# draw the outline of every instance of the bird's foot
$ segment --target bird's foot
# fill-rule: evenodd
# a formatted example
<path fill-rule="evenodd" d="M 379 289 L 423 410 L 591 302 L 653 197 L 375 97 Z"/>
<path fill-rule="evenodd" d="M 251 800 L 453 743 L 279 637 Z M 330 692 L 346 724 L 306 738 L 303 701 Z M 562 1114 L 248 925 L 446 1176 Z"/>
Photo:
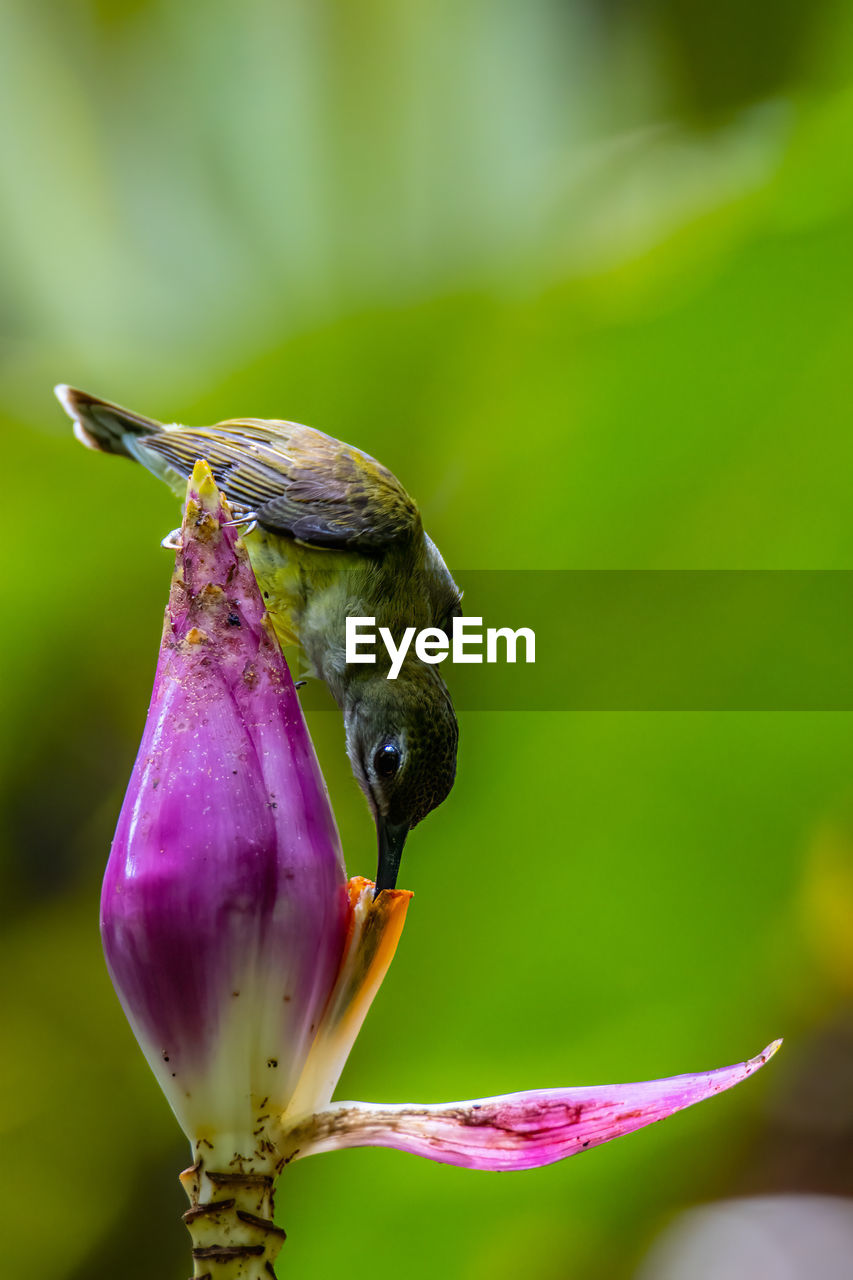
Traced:
<path fill-rule="evenodd" d="M 221 527 L 226 527 L 247 526 L 241 530 L 241 536 L 246 536 L 252 532 L 257 525 L 257 514 L 253 511 L 243 512 L 230 521 L 223 522 Z"/>
<path fill-rule="evenodd" d="M 221 528 L 243 526 L 247 526 L 241 530 L 241 535 L 245 536 L 252 532 L 258 523 L 254 513 L 248 513 L 239 517 L 221 524 Z M 165 549 L 176 551 L 181 550 L 181 530 L 178 528 L 173 530 L 162 539 L 161 546 Z"/>

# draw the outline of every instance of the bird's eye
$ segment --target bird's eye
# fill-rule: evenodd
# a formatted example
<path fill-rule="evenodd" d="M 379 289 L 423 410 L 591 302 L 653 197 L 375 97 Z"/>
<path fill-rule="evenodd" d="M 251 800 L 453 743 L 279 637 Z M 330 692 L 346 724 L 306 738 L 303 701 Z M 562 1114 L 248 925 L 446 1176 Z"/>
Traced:
<path fill-rule="evenodd" d="M 394 743 L 386 742 L 375 753 L 373 759 L 373 768 L 376 775 L 383 779 L 390 779 L 394 777 L 400 767 L 401 757 L 399 749 Z"/>

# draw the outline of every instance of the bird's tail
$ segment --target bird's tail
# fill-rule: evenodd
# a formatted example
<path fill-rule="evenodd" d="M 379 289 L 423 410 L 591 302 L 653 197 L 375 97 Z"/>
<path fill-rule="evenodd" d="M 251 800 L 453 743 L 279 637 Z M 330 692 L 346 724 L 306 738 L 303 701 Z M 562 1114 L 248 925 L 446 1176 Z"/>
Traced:
<path fill-rule="evenodd" d="M 59 384 L 55 389 L 55 394 L 68 415 L 73 420 L 75 435 L 85 446 L 99 451 L 136 458 L 137 454 L 132 446 L 133 437 L 150 435 L 162 431 L 162 425 L 155 420 L 147 418 L 114 404 L 67 385 Z"/>

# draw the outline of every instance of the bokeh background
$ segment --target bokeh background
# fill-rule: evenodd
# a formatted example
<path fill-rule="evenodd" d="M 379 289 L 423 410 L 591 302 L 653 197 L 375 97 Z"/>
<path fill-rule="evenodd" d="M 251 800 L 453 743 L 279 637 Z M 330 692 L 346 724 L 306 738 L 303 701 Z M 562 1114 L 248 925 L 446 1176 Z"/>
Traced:
<path fill-rule="evenodd" d="M 244 0 L 3 0 L 0 48 L 0 298 L 4 515 L 0 884 L 0 1122 L 4 1268 L 68 1280 L 186 1276 L 189 1266 L 177 1172 L 187 1163 L 184 1142 L 127 1029 L 104 972 L 96 924 L 99 881 L 147 706 L 170 564 L 158 541 L 178 521 L 175 501 L 141 470 L 80 449 L 50 391 L 56 381 L 72 382 L 164 419 L 198 423 L 240 414 L 295 417 L 356 443 L 391 465 L 420 501 L 429 528 L 462 582 L 473 569 L 853 568 L 853 11 L 840 0 L 695 0 Z M 279 1192 L 284 1274 L 562 1280 L 704 1274 L 723 1236 L 702 1226 L 691 1263 L 667 1272 L 667 1238 L 690 1236 L 690 1210 L 738 1196 L 798 1195 L 788 1225 L 829 1204 L 849 1242 L 853 1165 L 853 726 L 849 713 L 610 713 L 465 712 L 455 794 L 410 840 L 403 881 L 417 892 L 401 949 L 346 1071 L 339 1096 L 436 1101 L 550 1084 L 642 1079 L 739 1061 L 781 1034 L 787 1045 L 770 1068 L 735 1092 L 569 1163 L 521 1175 L 476 1175 L 373 1149 L 330 1155 L 290 1167 Z M 352 872 L 372 873 L 373 836 L 332 712 L 310 717 Z M 833 1231 L 819 1232 L 809 1275 L 835 1275 L 828 1257 Z"/>

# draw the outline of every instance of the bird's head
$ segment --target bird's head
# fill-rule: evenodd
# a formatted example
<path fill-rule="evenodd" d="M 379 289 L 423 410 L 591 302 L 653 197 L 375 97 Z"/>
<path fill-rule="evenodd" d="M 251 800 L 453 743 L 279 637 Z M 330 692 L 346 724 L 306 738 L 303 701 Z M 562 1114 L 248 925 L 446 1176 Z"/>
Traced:
<path fill-rule="evenodd" d="M 376 891 L 395 886 L 403 848 L 410 829 L 447 798 L 455 779 L 458 730 L 456 718 L 448 690 L 436 669 L 415 659 L 406 661 L 395 681 L 378 672 L 360 678 L 350 686 L 344 708 L 347 750 L 354 774 L 366 797 L 376 822 L 379 850 Z"/>

